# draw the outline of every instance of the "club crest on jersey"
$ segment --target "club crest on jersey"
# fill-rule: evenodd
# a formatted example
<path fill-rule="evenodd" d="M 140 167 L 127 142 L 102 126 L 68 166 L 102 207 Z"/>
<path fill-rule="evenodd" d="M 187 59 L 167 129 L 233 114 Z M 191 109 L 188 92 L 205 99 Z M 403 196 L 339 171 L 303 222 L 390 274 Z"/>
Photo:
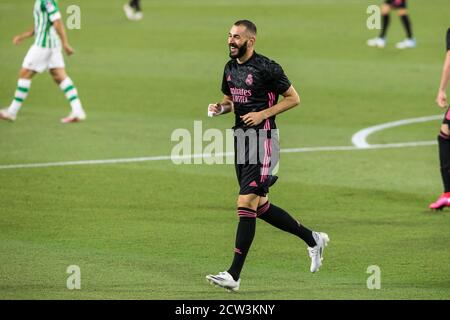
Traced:
<path fill-rule="evenodd" d="M 253 78 L 252 74 L 249 74 L 246 79 L 245 82 L 248 86 L 251 86 L 253 83 Z"/>

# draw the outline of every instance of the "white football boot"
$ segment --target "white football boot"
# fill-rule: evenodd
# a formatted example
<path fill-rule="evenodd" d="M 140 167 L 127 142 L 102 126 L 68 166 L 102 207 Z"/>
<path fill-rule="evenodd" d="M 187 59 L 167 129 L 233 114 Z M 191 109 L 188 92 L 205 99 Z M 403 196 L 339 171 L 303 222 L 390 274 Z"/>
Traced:
<path fill-rule="evenodd" d="M 16 120 L 17 115 L 12 113 L 7 110 L 9 109 L 1 109 L 0 112 L 0 119 L 3 120 L 12 121 L 12 122 Z"/>
<path fill-rule="evenodd" d="M 310 271 L 313 273 L 319 271 L 319 269 L 322 264 L 324 250 L 330 240 L 328 235 L 326 233 L 318 232 L 314 232 L 313 230 L 313 236 L 316 242 L 316 246 L 307 248 L 311 261 Z"/>
<path fill-rule="evenodd" d="M 240 286 L 240 284 L 241 278 L 237 281 L 235 281 L 231 275 L 226 271 L 222 272 L 221 272 L 217 275 L 207 275 L 206 278 L 207 280 L 210 284 L 224 288 L 228 291 L 238 291 Z"/>
<path fill-rule="evenodd" d="M 86 119 L 86 115 L 83 110 L 82 112 L 74 113 L 76 112 L 71 112 L 68 117 L 61 119 L 61 123 L 65 124 L 78 122 L 82 121 Z"/>
<path fill-rule="evenodd" d="M 371 47 L 384 48 L 385 48 L 386 44 L 386 40 L 384 38 L 380 38 L 378 37 L 376 38 L 370 39 L 367 41 L 367 45 Z"/>
<path fill-rule="evenodd" d="M 398 49 L 402 49 L 415 48 L 416 46 L 416 40 L 414 39 L 406 39 L 396 44 L 396 48 Z"/>
<path fill-rule="evenodd" d="M 134 20 L 134 15 L 135 11 L 134 10 L 129 4 L 125 4 L 123 7 L 123 9 L 127 18 L 130 20 Z"/>
<path fill-rule="evenodd" d="M 141 11 L 137 11 L 133 14 L 133 18 L 132 20 L 138 21 L 143 19 L 143 12 Z"/>

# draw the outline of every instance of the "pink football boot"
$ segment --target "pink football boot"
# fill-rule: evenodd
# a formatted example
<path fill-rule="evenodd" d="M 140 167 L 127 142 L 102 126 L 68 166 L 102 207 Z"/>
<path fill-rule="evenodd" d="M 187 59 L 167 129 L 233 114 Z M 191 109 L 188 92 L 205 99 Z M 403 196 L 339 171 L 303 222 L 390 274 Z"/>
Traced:
<path fill-rule="evenodd" d="M 450 207 L 450 192 L 446 192 L 448 193 L 443 193 L 435 202 L 429 205 L 429 208 L 432 209 L 439 210 L 443 210 L 444 207 Z"/>

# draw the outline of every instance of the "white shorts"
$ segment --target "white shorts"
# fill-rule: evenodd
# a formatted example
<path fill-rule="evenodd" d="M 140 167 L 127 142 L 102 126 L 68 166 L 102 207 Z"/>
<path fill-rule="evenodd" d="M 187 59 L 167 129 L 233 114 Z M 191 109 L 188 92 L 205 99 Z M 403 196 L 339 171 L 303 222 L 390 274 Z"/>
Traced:
<path fill-rule="evenodd" d="M 65 68 L 64 59 L 60 48 L 43 48 L 36 45 L 32 45 L 24 59 L 22 67 L 36 72 L 41 73 L 49 69 L 60 68 Z"/>

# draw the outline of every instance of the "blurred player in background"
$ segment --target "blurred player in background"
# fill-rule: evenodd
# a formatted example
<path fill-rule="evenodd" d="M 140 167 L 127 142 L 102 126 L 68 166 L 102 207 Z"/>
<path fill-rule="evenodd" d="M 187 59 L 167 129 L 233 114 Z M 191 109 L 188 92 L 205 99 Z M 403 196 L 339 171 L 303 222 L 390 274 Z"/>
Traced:
<path fill-rule="evenodd" d="M 254 47 L 257 30 L 255 25 L 247 20 L 240 20 L 233 25 L 228 36 L 229 53 L 231 60 L 226 64 L 222 81 L 223 100 L 219 103 L 208 105 L 208 116 L 217 116 L 234 111 L 235 117 L 234 134 L 245 134 L 250 141 L 239 147 L 239 142 L 235 137 L 235 168 L 240 188 L 237 204 L 237 212 L 239 219 L 236 236 L 233 262 L 228 270 L 215 275 L 205 276 L 210 283 L 233 291 L 240 290 L 240 274 L 254 237 L 256 228 L 256 217 L 275 227 L 296 236 L 306 242 L 311 260 L 310 272 L 317 272 L 322 263 L 324 249 L 329 239 L 327 234 L 310 230 L 301 224 L 286 211 L 270 202 L 267 195 L 269 189 L 277 180 L 271 169 L 277 161 L 279 151 L 275 142 L 276 136 L 275 116 L 292 108 L 299 104 L 300 98 L 279 64 L 255 52 Z M 265 156 L 257 157 L 258 152 L 263 151 Z M 278 102 L 280 94 L 284 98 Z M 253 133 L 255 139 L 251 139 Z"/>
<path fill-rule="evenodd" d="M 125 4 L 123 8 L 126 16 L 129 20 L 135 20 L 133 21 L 141 20 L 143 17 L 143 13 L 140 4 L 140 0 L 132 0 L 127 4 Z"/>
<path fill-rule="evenodd" d="M 61 123 L 68 123 L 81 121 L 85 119 L 86 115 L 84 111 L 76 89 L 71 79 L 66 75 L 64 60 L 61 49 L 62 46 L 67 55 L 71 55 L 75 52 L 68 42 L 61 16 L 56 0 L 36 0 L 35 2 L 33 15 L 35 20 L 34 27 L 23 33 L 14 37 L 13 42 L 16 45 L 20 44 L 23 40 L 35 36 L 35 41 L 29 50 L 23 62 L 22 68 L 19 74 L 19 78 L 14 98 L 9 108 L 0 110 L 0 119 L 12 121 L 16 120 L 17 115 L 24 101 L 28 95 L 30 89 L 33 76 L 37 73 L 41 73 L 48 70 L 53 78 L 65 95 L 71 106 L 72 111 L 68 117 L 61 119 Z"/>
<path fill-rule="evenodd" d="M 432 209 L 442 209 L 445 207 L 450 206 L 450 130 L 449 126 L 450 122 L 450 112 L 449 105 L 446 94 L 446 89 L 450 79 L 450 27 L 447 32 L 446 43 L 447 41 L 447 52 L 442 74 L 440 85 L 436 101 L 439 107 L 447 109 L 438 138 L 441 173 L 444 189 L 444 193 L 440 196 L 436 202 L 432 203 L 429 207 Z"/>
<path fill-rule="evenodd" d="M 397 10 L 397 13 L 401 20 L 406 32 L 407 38 L 404 40 L 396 44 L 396 48 L 400 49 L 415 48 L 416 46 L 416 40 L 414 39 L 411 24 L 408 13 L 407 7 L 406 0 L 385 0 L 385 3 L 381 6 L 382 16 L 382 28 L 379 37 L 372 39 L 368 40 L 368 45 L 372 47 L 384 48 L 386 45 L 386 36 L 387 30 L 389 26 L 390 20 L 390 14 L 391 10 Z"/>

